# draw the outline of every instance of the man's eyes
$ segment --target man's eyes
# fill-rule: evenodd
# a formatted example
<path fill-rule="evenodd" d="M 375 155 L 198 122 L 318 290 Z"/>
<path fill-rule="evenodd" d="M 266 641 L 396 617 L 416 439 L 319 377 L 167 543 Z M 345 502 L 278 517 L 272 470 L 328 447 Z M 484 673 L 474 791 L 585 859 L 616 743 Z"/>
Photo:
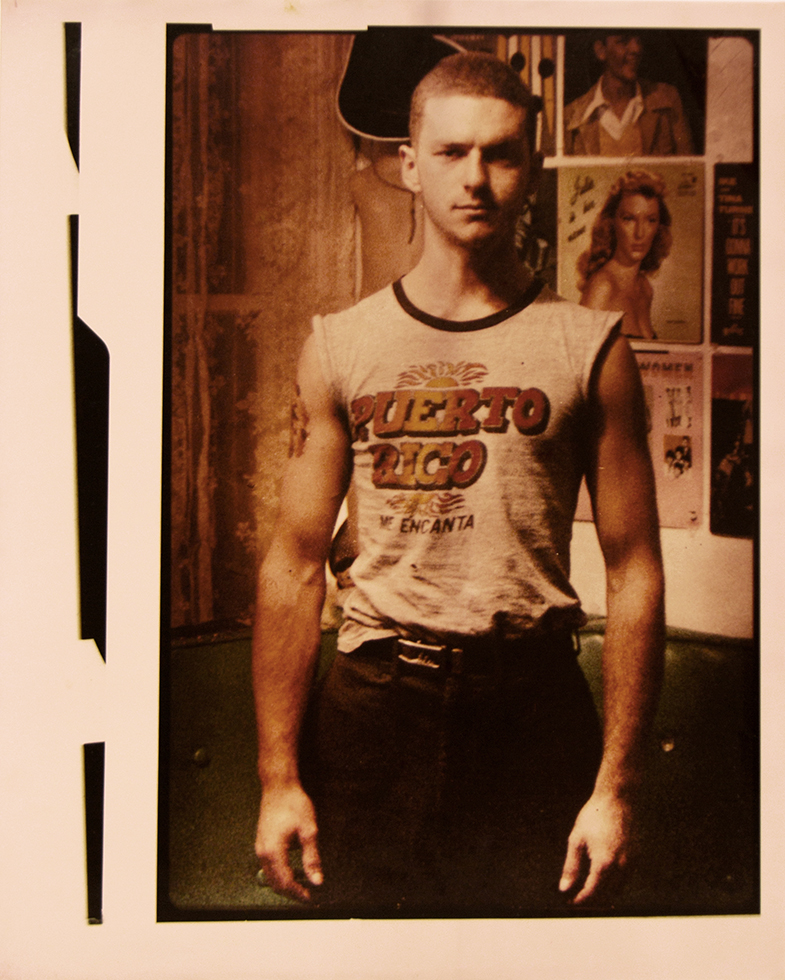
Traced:
<path fill-rule="evenodd" d="M 485 156 L 488 163 L 500 163 L 507 166 L 516 166 L 520 164 L 522 160 L 522 154 L 520 150 L 516 148 L 509 148 L 505 147 L 495 151 L 490 152 Z"/>
<path fill-rule="evenodd" d="M 506 146 L 500 147 L 492 147 L 486 150 L 482 155 L 482 159 L 485 164 L 499 163 L 508 166 L 515 166 L 520 163 L 522 155 L 519 149 Z M 436 155 L 450 159 L 459 159 L 464 157 L 469 153 L 464 147 L 447 147 L 438 151 Z"/>

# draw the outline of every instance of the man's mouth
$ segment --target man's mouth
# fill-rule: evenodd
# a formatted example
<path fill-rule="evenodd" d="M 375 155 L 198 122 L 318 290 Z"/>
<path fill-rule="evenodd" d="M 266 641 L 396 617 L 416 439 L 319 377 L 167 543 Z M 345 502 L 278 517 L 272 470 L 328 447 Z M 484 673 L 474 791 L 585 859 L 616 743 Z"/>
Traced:
<path fill-rule="evenodd" d="M 494 210 L 494 206 L 488 203 L 475 202 L 462 205 L 456 205 L 456 209 L 461 211 L 468 215 L 486 215 Z"/>

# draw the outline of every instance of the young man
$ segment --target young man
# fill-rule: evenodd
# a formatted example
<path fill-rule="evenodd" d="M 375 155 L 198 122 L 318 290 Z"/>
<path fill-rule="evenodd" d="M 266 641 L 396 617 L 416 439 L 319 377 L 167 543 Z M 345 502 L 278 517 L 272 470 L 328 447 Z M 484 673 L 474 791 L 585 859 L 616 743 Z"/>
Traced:
<path fill-rule="evenodd" d="M 595 39 L 593 46 L 594 53 L 604 71 L 597 84 L 565 108 L 565 153 L 575 155 L 596 155 L 622 157 L 649 155 L 690 155 L 693 151 L 692 140 L 678 91 L 671 85 L 639 79 L 638 72 L 643 50 L 640 36 L 636 34 L 611 34 Z"/>
<path fill-rule="evenodd" d="M 601 898 L 627 860 L 645 741 L 656 703 L 663 660 L 663 582 L 653 484 L 638 371 L 615 314 L 585 310 L 555 296 L 520 263 L 514 245 L 515 218 L 537 183 L 540 161 L 532 150 L 536 111 L 517 75 L 492 56 L 463 53 L 444 59 L 419 85 L 411 104 L 411 146 L 401 147 L 403 179 L 422 199 L 425 225 L 423 259 L 403 279 L 336 317 L 316 318 L 299 367 L 291 456 L 284 478 L 279 528 L 260 573 L 253 656 L 263 794 L 255 848 L 270 882 L 283 894 L 354 914 L 554 913 Z M 569 578 L 569 544 L 580 479 L 586 473 L 607 570 L 608 616 L 603 656 L 604 738 L 576 657 L 571 634 L 585 621 Z M 336 516 L 351 478 L 355 490 L 359 544 L 336 660 L 305 717 L 319 644 L 325 561 Z M 306 882 L 295 878 L 289 847 L 301 846 Z"/>

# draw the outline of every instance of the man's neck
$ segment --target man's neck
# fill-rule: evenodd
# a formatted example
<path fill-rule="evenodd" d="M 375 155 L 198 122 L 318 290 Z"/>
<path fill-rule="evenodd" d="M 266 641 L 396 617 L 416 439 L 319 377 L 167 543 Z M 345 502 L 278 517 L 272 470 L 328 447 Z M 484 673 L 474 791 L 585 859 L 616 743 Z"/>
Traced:
<path fill-rule="evenodd" d="M 419 263 L 403 279 L 404 288 L 410 301 L 423 312 L 447 320 L 464 321 L 482 318 L 507 308 L 520 298 L 533 278 L 529 269 L 521 263 L 512 243 L 497 249 L 469 250 L 456 247 L 429 248 L 427 243 Z"/>
<path fill-rule="evenodd" d="M 621 116 L 629 102 L 635 96 L 637 84 L 635 81 L 627 81 L 605 72 L 601 79 L 601 88 L 603 96 L 607 101 L 611 109 L 616 115 Z"/>

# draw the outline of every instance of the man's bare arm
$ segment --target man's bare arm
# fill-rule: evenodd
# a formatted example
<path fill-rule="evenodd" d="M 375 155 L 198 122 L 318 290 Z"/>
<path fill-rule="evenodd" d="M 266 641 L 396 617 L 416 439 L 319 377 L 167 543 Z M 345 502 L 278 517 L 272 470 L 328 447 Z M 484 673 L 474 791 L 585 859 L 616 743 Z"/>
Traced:
<path fill-rule="evenodd" d="M 299 735 L 321 640 L 320 620 L 325 591 L 324 569 L 336 516 L 346 490 L 349 471 L 349 441 L 323 379 L 312 338 L 305 345 L 298 370 L 297 396 L 293 404 L 289 460 L 285 469 L 281 491 L 281 508 L 274 537 L 259 574 L 252 654 L 259 748 L 259 776 L 263 788 L 255 851 L 274 890 L 304 901 L 310 897 L 307 889 L 295 881 L 289 861 L 289 846 L 300 843 L 306 875 L 313 885 L 321 884 L 322 878 L 317 842 L 317 825 L 313 806 L 300 785 L 298 762 Z"/>
<path fill-rule="evenodd" d="M 606 566 L 607 596 L 607 621 L 603 649 L 604 751 L 593 794 L 580 813 L 570 838 L 560 888 L 565 891 L 580 888 L 573 901 L 579 904 L 595 895 L 627 861 L 636 792 L 643 778 L 645 748 L 658 700 L 664 664 L 664 584 L 653 473 L 646 435 L 643 391 L 633 354 L 624 338 L 615 338 L 599 370 L 595 387 L 596 422 L 593 459 L 588 478 L 598 535 Z"/>

